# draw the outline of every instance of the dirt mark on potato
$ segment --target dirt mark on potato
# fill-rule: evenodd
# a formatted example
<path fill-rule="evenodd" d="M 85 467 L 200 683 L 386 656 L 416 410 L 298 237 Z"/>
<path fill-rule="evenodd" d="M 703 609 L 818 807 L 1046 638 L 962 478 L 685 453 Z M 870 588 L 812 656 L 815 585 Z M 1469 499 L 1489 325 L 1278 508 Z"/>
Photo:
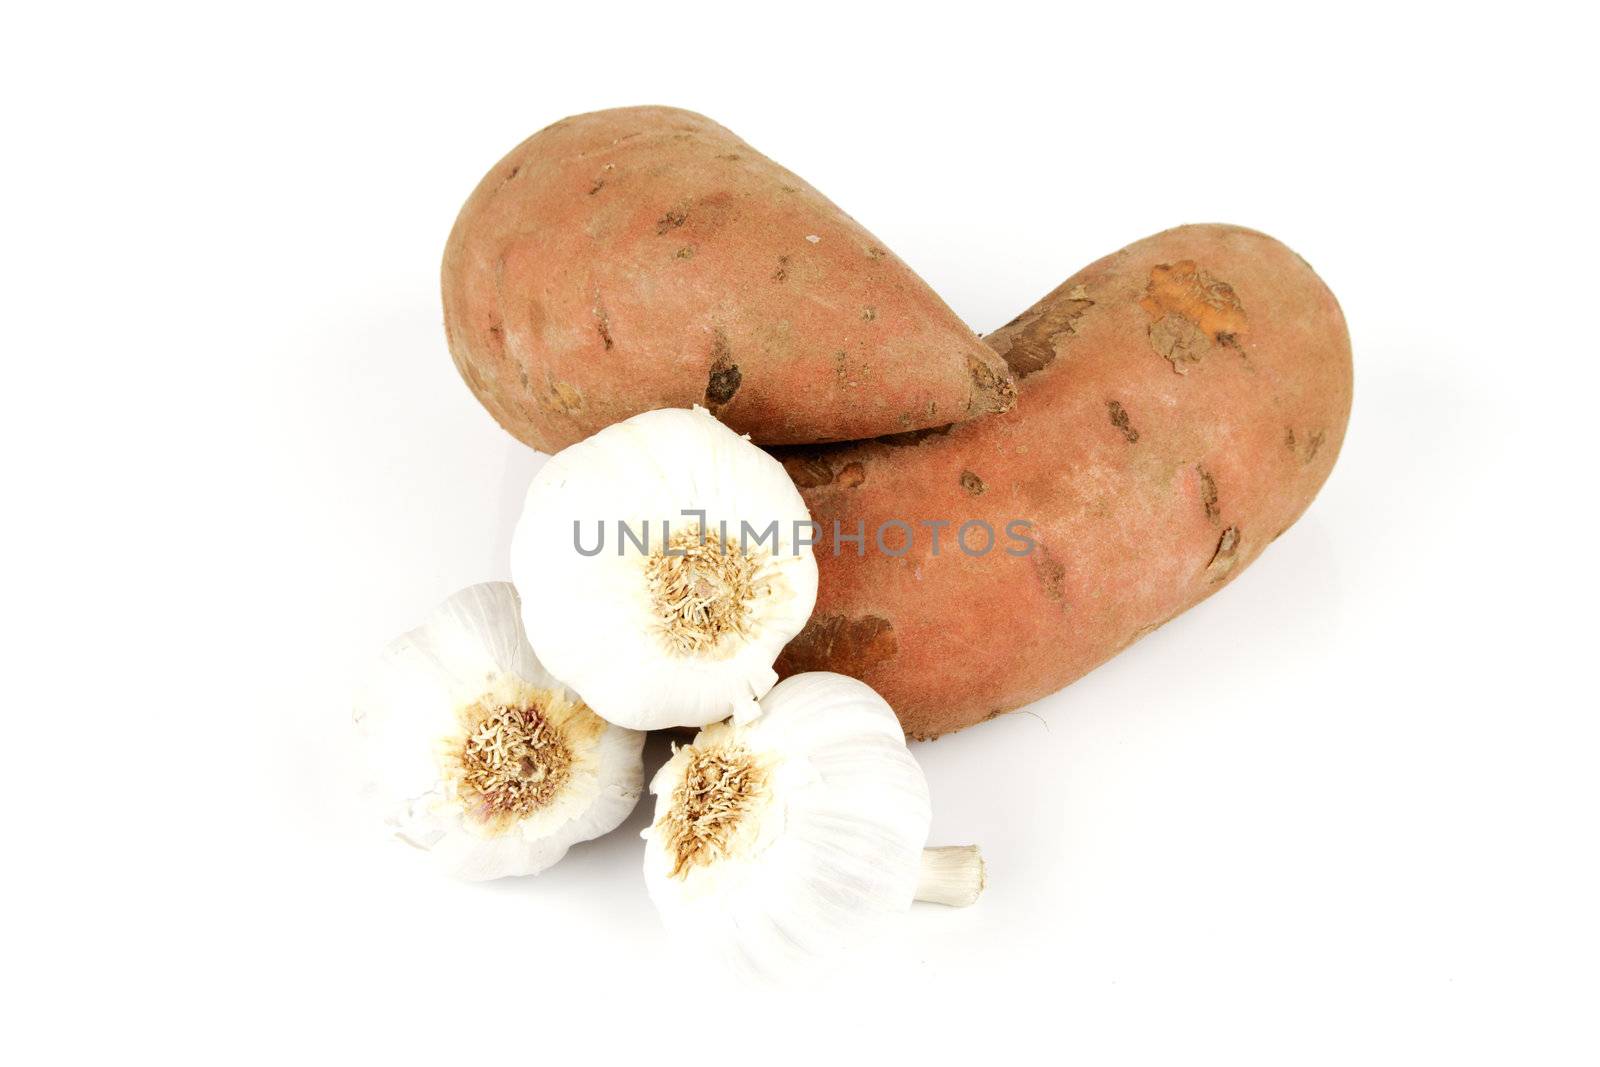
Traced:
<path fill-rule="evenodd" d="M 1196 470 L 1199 476 L 1200 496 L 1207 519 L 1214 525 L 1218 523 L 1220 519 L 1219 494 L 1214 477 L 1202 466 L 1197 466 Z"/>
<path fill-rule="evenodd" d="M 974 497 L 980 496 L 986 491 L 987 487 L 982 478 L 974 472 L 969 470 L 962 473 L 959 480 L 962 487 L 968 494 Z"/>
<path fill-rule="evenodd" d="M 1136 443 L 1139 439 L 1139 431 L 1132 427 L 1130 417 L 1121 403 L 1115 399 L 1106 401 L 1111 423 L 1116 428 L 1122 433 L 1126 441 L 1130 444 Z"/>
<path fill-rule="evenodd" d="M 831 670 L 860 678 L 871 667 L 895 656 L 899 649 L 893 626 L 885 617 L 870 614 L 852 618 L 836 615 L 815 616 L 784 650 L 778 664 L 781 673 L 790 674 L 814 670 Z"/>
<path fill-rule="evenodd" d="M 1152 349 L 1170 362 L 1175 373 L 1184 374 L 1213 347 L 1237 348 L 1248 324 L 1243 306 L 1230 285 L 1211 276 L 1190 259 L 1170 264 L 1160 264 L 1151 269 L 1145 295 L 1139 305 L 1151 317 L 1147 335 Z"/>
<path fill-rule="evenodd" d="M 715 334 L 712 351 L 713 359 L 705 395 L 705 404 L 713 413 L 730 402 L 742 383 L 742 375 L 738 365 L 734 360 L 725 334 L 720 329 Z"/>
<path fill-rule="evenodd" d="M 657 222 L 657 236 L 663 236 L 671 230 L 682 226 L 687 218 L 687 211 L 683 209 L 674 209 L 664 214 Z"/>

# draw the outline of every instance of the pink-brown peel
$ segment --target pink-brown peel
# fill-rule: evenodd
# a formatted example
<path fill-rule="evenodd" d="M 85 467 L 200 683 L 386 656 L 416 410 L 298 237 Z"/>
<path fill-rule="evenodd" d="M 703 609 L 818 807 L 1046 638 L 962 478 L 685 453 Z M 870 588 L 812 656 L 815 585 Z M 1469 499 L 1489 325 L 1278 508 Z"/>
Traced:
<path fill-rule="evenodd" d="M 528 445 L 552 452 L 646 409 L 703 404 L 730 426 L 764 444 L 856 439 L 950 423 L 1005 409 L 1015 398 L 1010 371 L 915 274 L 877 239 L 809 185 L 704 116 L 671 108 L 639 106 L 579 115 L 556 123 L 523 142 L 490 171 L 463 207 L 446 247 L 441 275 L 446 331 L 455 363 L 469 387 L 500 424 Z"/>
<path fill-rule="evenodd" d="M 1147 238 L 1086 268 L 986 340 L 1008 361 L 1020 382 L 1018 404 L 1012 411 L 944 429 L 824 448 L 779 450 L 823 532 L 867 530 L 867 552 L 818 550 L 821 579 L 816 612 L 778 661 L 783 674 L 826 668 L 862 678 L 888 699 L 911 737 L 933 737 L 1009 711 L 1057 690 L 1231 581 L 1303 513 L 1333 468 L 1350 411 L 1352 374 L 1347 326 L 1334 296 L 1302 259 L 1272 238 L 1240 227 L 1185 226 Z M 890 518 L 912 522 L 918 538 L 900 559 L 875 550 L 872 532 Z M 961 552 L 953 539 L 961 522 L 981 518 L 996 530 L 996 548 L 978 558 Z M 1031 520 L 1032 553 L 1007 555 L 1006 523 Z M 951 520 L 937 557 L 921 520 Z"/>

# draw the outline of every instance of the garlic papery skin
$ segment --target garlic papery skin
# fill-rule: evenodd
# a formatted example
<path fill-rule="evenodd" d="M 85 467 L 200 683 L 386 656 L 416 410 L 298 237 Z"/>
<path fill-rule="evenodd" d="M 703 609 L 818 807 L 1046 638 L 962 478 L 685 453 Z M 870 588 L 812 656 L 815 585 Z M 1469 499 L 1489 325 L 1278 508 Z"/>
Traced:
<path fill-rule="evenodd" d="M 931 813 L 926 779 L 907 749 L 901 726 L 889 706 L 869 686 L 846 676 L 821 672 L 794 676 L 780 683 L 760 701 L 759 713 L 708 726 L 675 753 L 651 780 L 656 802 L 644 863 L 647 888 L 672 936 L 689 950 L 718 956 L 744 975 L 789 982 L 868 938 L 888 917 L 907 910 L 920 886 Z"/>
<path fill-rule="evenodd" d="M 649 411 L 612 426 L 552 457 L 533 478 L 512 543 L 511 568 L 519 587 L 541 589 L 541 601 L 524 606 L 526 629 L 546 666 L 609 721 L 635 729 L 701 726 L 727 716 L 731 705 L 764 695 L 778 679 L 772 665 L 781 649 L 806 624 L 817 596 L 817 567 L 809 544 L 815 532 L 800 494 L 778 461 L 698 408 Z"/>
<path fill-rule="evenodd" d="M 421 627 L 395 640 L 384 652 L 357 702 L 356 719 L 369 759 L 369 789 L 397 837 L 427 852 L 444 871 L 470 881 L 536 873 L 558 862 L 574 843 L 595 838 L 617 827 L 634 808 L 643 789 L 642 734 L 605 722 L 543 668 L 525 636 L 518 594 L 511 584 L 499 582 L 472 586 L 448 598 Z"/>

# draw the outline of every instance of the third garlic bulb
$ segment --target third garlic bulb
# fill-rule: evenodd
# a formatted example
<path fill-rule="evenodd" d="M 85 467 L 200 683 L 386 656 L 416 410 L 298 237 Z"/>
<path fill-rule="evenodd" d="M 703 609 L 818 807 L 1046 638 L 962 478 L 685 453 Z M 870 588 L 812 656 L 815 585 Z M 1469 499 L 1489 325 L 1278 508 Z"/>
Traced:
<path fill-rule="evenodd" d="M 920 899 L 955 905 L 972 903 L 984 884 L 983 863 L 975 848 L 925 849 L 931 821 L 928 787 L 891 709 L 870 687 L 854 679 L 828 672 L 790 677 L 734 720 L 709 726 L 665 763 L 650 784 L 656 796 L 655 819 L 646 834 L 645 884 L 668 927 L 687 951 L 717 956 L 741 973 L 782 980 L 813 969 L 870 935 L 880 924 Z"/>

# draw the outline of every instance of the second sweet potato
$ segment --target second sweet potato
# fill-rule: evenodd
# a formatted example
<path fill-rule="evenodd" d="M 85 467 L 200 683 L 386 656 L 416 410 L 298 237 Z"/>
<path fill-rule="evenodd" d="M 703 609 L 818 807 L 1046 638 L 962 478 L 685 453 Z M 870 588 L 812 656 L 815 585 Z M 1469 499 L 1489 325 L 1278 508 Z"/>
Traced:
<path fill-rule="evenodd" d="M 930 737 L 972 724 L 1052 693 L 1232 580 L 1303 512 L 1329 474 L 1343 439 L 1351 398 L 1351 360 L 1345 321 L 1331 293 L 1301 258 L 1263 233 L 1227 226 L 1186 226 L 1145 239 L 1084 269 L 988 339 L 1020 379 L 1018 406 L 1010 412 L 957 426 L 830 448 L 784 450 L 782 455 L 823 532 L 816 555 L 821 573 L 816 613 L 778 661 L 781 672 L 833 670 L 866 680 L 890 702 L 913 737 Z M 831 544 L 835 523 L 844 534 L 865 533 L 866 544 Z M 941 551 L 933 552 L 930 522 L 944 522 Z"/>

